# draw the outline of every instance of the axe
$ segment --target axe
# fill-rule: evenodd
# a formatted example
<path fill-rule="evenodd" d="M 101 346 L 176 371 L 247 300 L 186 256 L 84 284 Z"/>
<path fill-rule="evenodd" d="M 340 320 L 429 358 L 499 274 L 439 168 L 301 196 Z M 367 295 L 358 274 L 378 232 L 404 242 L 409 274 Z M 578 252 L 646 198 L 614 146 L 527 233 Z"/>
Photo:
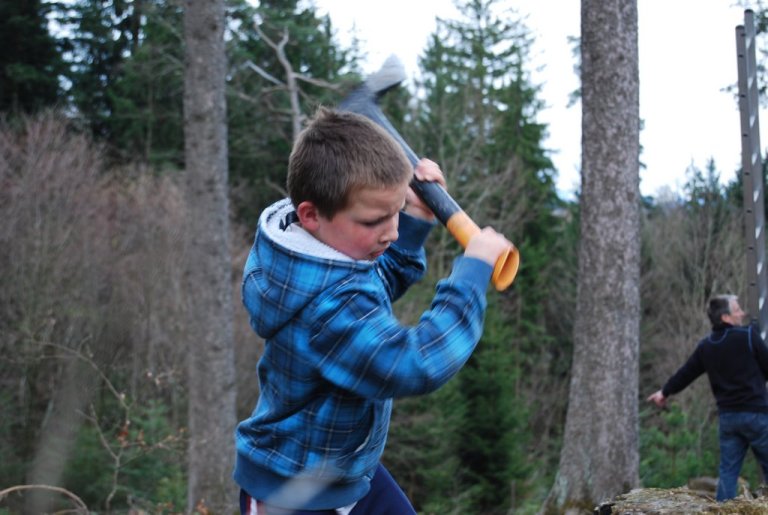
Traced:
<path fill-rule="evenodd" d="M 414 168 L 420 160 L 385 116 L 379 106 L 379 101 L 384 94 L 396 87 L 405 79 L 405 71 L 399 59 L 393 55 L 387 59 L 380 70 L 372 74 L 358 87 L 349 94 L 339 105 L 340 110 L 351 112 L 364 116 L 385 129 L 401 146 Z M 472 237 L 480 231 L 479 227 L 461 208 L 442 186 L 434 182 L 419 181 L 414 178 L 411 187 L 464 249 Z M 512 245 L 497 259 L 491 280 L 498 291 L 502 291 L 511 285 L 518 271 L 520 256 L 516 247 Z"/>

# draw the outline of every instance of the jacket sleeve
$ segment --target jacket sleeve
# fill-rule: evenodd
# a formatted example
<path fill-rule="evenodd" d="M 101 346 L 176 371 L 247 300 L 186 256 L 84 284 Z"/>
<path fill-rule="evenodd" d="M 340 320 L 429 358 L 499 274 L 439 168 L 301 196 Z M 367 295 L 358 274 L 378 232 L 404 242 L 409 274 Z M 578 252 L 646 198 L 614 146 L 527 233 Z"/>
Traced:
<path fill-rule="evenodd" d="M 662 392 L 665 397 L 668 397 L 683 390 L 706 371 L 699 353 L 701 345 L 701 342 L 689 358 L 666 383 L 662 388 Z"/>
<path fill-rule="evenodd" d="M 486 306 L 485 294 L 493 268 L 481 260 L 459 257 L 454 263 L 452 274 L 438 283 L 435 296 L 429 310 L 423 313 L 418 323 L 411 327 L 401 325 L 391 312 L 389 303 L 382 303 L 375 290 L 360 287 L 328 296 L 317 308 L 310 344 L 311 359 L 317 363 L 317 371 L 324 378 L 338 387 L 362 397 L 383 399 L 421 394 L 435 390 L 449 380 L 466 362 L 481 337 Z"/>
<path fill-rule="evenodd" d="M 435 224 L 411 216 L 401 211 L 399 225 L 399 237 L 382 256 L 376 260 L 375 266 L 386 287 L 390 300 L 395 301 L 414 283 L 422 278 L 426 270 L 426 257 L 424 249 L 424 243 L 432 228 Z"/>

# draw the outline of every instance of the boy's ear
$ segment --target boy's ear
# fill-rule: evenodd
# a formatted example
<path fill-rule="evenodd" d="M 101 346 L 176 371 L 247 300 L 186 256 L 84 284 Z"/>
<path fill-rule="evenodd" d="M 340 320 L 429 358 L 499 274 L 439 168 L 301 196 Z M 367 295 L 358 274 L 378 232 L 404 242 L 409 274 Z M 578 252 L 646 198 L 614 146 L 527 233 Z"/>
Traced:
<path fill-rule="evenodd" d="M 316 206 L 310 201 L 303 201 L 298 206 L 296 210 L 298 217 L 302 227 L 309 232 L 315 231 L 319 226 L 321 216 Z"/>

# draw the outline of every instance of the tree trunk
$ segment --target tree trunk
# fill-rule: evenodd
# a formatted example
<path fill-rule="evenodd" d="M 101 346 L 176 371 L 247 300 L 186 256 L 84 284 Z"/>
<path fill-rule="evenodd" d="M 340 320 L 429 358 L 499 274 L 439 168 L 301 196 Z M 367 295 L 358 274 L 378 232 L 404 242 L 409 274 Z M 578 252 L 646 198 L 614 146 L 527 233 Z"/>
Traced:
<path fill-rule="evenodd" d="M 97 376 L 76 355 L 64 359 L 63 371 L 60 378 L 55 377 L 56 387 L 48 403 L 48 409 L 40 433 L 40 438 L 34 460 L 30 467 L 27 478 L 28 485 L 62 486 L 62 478 L 72 450 L 75 446 L 78 434 L 84 419 L 82 413 L 87 412 L 87 406 L 92 397 L 95 385 L 98 381 Z M 48 489 L 32 489 L 26 497 L 25 513 L 52 513 L 55 509 L 55 500 L 61 497 Z"/>
<path fill-rule="evenodd" d="M 639 485 L 638 420 L 638 360 L 640 305 L 639 278 L 640 267 L 639 122 L 637 0 L 581 0 L 582 110 L 582 178 L 578 294 L 574 332 L 574 350 L 567 417 L 559 468 L 553 488 L 545 505 L 545 512 L 591 511 L 598 503 Z"/>
<path fill-rule="evenodd" d="M 231 478 L 234 456 L 235 397 L 234 344 L 232 321 L 231 262 L 229 250 L 229 214 L 227 186 L 227 143 L 225 89 L 226 60 L 224 39 L 225 9 L 224 0 L 184 0 L 184 36 L 186 47 L 184 106 L 185 159 L 190 212 L 188 218 L 191 244 L 186 260 L 185 293 L 188 303 L 188 383 L 189 387 L 188 510 L 205 507 L 215 513 L 232 512 L 237 504 L 237 491 Z"/>

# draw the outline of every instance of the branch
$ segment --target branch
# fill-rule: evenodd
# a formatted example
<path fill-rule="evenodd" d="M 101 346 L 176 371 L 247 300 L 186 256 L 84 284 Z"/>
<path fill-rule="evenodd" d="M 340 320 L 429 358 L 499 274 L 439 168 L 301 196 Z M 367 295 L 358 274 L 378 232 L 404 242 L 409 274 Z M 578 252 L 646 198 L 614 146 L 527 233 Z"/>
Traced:
<path fill-rule="evenodd" d="M 284 71 L 285 77 L 285 83 L 275 77 L 251 61 L 247 61 L 245 65 L 270 82 L 279 86 L 287 91 L 290 103 L 291 122 L 293 139 L 295 140 L 301 129 L 303 118 L 299 101 L 300 96 L 306 98 L 304 92 L 298 87 L 297 80 L 319 87 L 336 91 L 340 89 L 341 85 L 300 74 L 295 72 L 285 52 L 285 48 L 289 41 L 288 29 L 284 29 L 279 42 L 274 42 L 262 29 L 257 20 L 253 26 L 257 34 L 273 51 Z"/>
<path fill-rule="evenodd" d="M 105 501 L 105 506 L 109 509 L 111 502 L 119 487 L 119 477 L 121 466 L 121 460 L 125 445 L 125 440 L 119 436 L 118 439 L 121 443 L 119 452 L 115 453 L 112 448 L 103 432 L 99 423 L 98 417 L 92 404 L 91 409 L 92 415 L 87 417 L 92 421 L 93 425 L 97 432 L 101 443 L 103 447 L 109 454 L 112 458 L 114 464 L 112 476 L 112 487 Z M 126 412 L 126 421 L 122 430 L 127 434 L 127 427 L 130 423 Z"/>
<path fill-rule="evenodd" d="M 284 187 L 268 179 L 265 179 L 265 184 L 280 194 L 284 196 L 287 196 L 287 192 Z"/>
<path fill-rule="evenodd" d="M 248 67 L 254 71 L 262 77 L 271 82 L 280 86 L 285 87 L 285 84 L 270 74 L 265 70 L 254 63 L 250 59 L 243 64 Z"/>
<path fill-rule="evenodd" d="M 289 40 L 288 30 L 284 30 L 282 37 L 279 43 L 275 44 L 261 29 L 258 23 L 254 23 L 255 30 L 274 51 L 280 63 L 285 71 L 286 79 L 286 87 L 290 100 L 292 116 L 292 131 L 293 141 L 297 138 L 301 128 L 302 117 L 299 105 L 298 96 L 298 88 L 296 82 L 296 74 L 293 70 L 292 66 L 285 53 L 285 47 Z"/>
<path fill-rule="evenodd" d="M 259 36 L 274 50 L 277 51 L 281 48 L 283 48 L 288 41 L 288 34 L 287 30 L 283 32 L 282 40 L 277 44 L 273 41 L 262 31 L 260 26 L 258 22 L 254 22 L 254 27 Z"/>
<path fill-rule="evenodd" d="M 70 498 L 76 506 L 76 512 L 85 514 L 89 513 L 87 506 L 78 496 L 66 489 L 48 485 L 35 484 L 37 485 L 19 485 L 7 488 L 0 491 L 0 500 L 4 499 L 7 495 L 16 491 L 36 489 L 46 490 L 60 493 Z"/>
<path fill-rule="evenodd" d="M 104 383 L 118 401 L 121 407 L 128 411 L 129 408 L 125 401 L 125 394 L 118 392 L 116 388 L 93 360 L 78 350 L 72 349 L 63 345 L 51 342 L 40 341 L 35 339 L 33 335 L 29 334 L 28 337 L 31 342 L 38 345 L 51 347 L 65 352 L 70 354 L 84 362 L 93 368 L 100 377 Z"/>
<path fill-rule="evenodd" d="M 333 90 L 340 90 L 340 84 L 336 84 L 328 82 L 323 80 L 310 77 L 300 74 L 295 74 L 295 78 L 313 85 Z"/>

